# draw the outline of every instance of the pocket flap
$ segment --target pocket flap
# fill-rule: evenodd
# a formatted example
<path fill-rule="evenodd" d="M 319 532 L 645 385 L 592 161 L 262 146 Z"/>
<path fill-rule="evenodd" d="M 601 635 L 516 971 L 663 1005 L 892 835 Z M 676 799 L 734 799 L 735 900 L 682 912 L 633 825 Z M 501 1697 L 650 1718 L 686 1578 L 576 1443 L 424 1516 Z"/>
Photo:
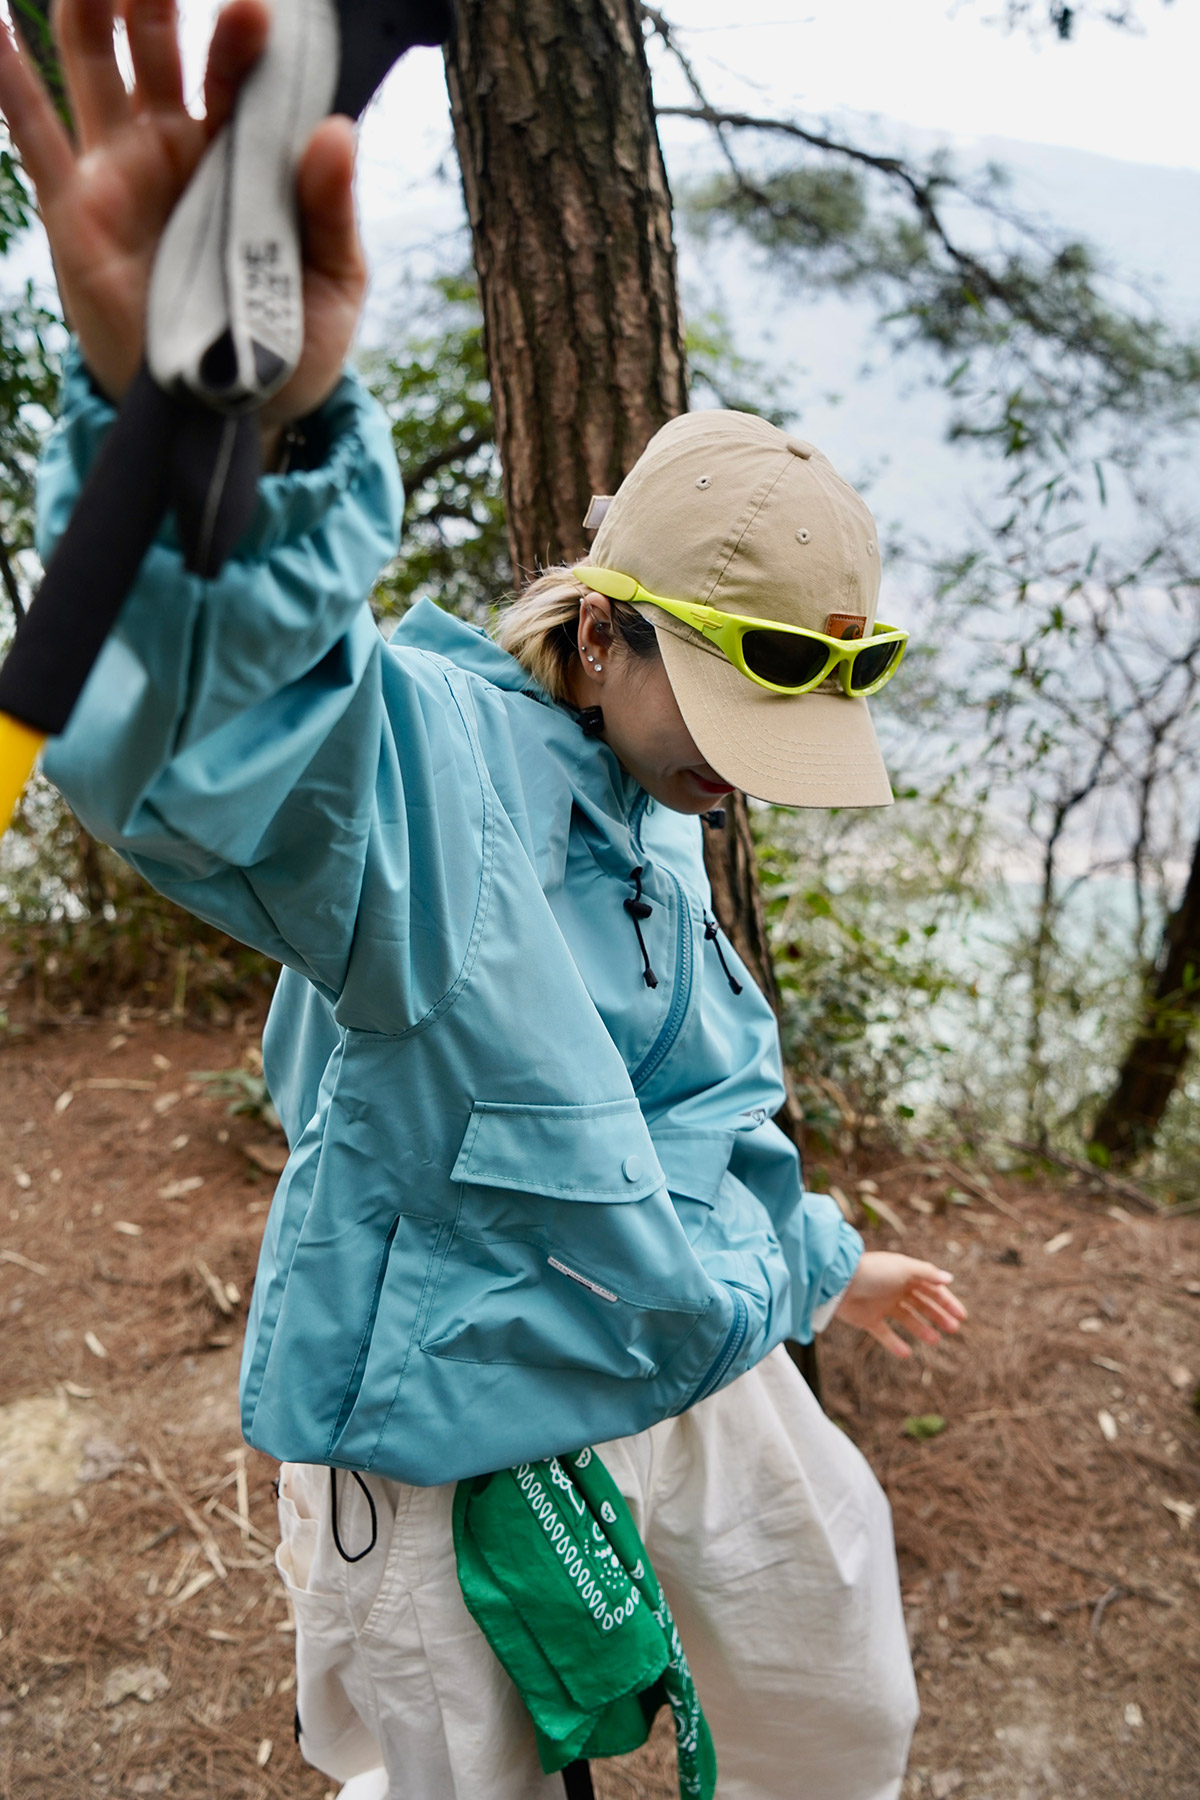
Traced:
<path fill-rule="evenodd" d="M 609 1203 L 641 1200 L 666 1185 L 639 1103 L 634 1098 L 590 1105 L 522 1105 L 476 1102 L 452 1174 L 452 1180 L 563 1199 Z"/>
<path fill-rule="evenodd" d="M 730 1131 L 680 1131 L 667 1129 L 654 1132 L 653 1141 L 670 1192 L 674 1195 L 697 1200 L 709 1206 L 714 1206 L 729 1165 L 735 1134 Z"/>

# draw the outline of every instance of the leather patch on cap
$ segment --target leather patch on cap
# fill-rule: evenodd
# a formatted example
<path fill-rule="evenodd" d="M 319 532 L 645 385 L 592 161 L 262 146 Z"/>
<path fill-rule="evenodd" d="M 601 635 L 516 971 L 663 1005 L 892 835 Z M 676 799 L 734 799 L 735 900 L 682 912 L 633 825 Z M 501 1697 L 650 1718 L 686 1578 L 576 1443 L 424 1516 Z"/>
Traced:
<path fill-rule="evenodd" d="M 867 621 L 865 616 L 836 613 L 828 616 L 825 628 L 826 635 L 845 640 L 862 638 L 865 632 Z"/>

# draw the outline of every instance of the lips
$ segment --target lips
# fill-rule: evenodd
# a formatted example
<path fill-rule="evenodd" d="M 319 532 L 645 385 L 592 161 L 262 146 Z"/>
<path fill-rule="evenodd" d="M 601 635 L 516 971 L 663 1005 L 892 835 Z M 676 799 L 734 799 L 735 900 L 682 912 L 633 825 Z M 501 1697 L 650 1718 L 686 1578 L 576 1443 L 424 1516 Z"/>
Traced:
<path fill-rule="evenodd" d="M 728 794 L 731 790 L 731 784 L 726 781 L 713 780 L 701 775 L 695 769 L 689 769 L 688 773 L 694 782 L 704 794 L 716 797 Z"/>

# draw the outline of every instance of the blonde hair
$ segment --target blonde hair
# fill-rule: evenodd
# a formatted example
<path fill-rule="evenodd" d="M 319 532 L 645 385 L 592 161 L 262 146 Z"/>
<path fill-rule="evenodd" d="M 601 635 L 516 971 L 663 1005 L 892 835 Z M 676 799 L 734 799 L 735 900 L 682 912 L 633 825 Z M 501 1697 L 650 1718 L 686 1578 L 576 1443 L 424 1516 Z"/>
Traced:
<path fill-rule="evenodd" d="M 590 591 L 568 565 L 557 565 L 542 572 L 516 597 L 503 608 L 492 626 L 492 635 L 499 646 L 515 658 L 557 703 L 571 703 L 569 677 L 570 662 L 576 656 L 581 603 Z M 618 601 L 609 602 L 615 637 L 636 657 L 647 661 L 659 654 L 655 629 L 634 607 Z"/>

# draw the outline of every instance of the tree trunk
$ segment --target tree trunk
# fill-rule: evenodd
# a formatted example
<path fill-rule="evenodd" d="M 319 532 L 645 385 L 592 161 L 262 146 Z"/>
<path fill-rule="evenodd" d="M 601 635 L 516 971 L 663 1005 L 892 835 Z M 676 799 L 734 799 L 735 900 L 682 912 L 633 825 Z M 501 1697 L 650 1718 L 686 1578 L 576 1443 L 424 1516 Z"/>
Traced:
<path fill-rule="evenodd" d="M 1142 1019 L 1113 1089 L 1097 1117 L 1091 1140 L 1115 1166 L 1125 1166 L 1152 1147 L 1167 1106 L 1187 1063 L 1192 1032 L 1200 1015 L 1200 843 L 1198 839 L 1185 892 L 1178 908 L 1167 921 L 1159 963 L 1148 984 Z"/>
<path fill-rule="evenodd" d="M 513 565 L 519 580 L 549 563 L 576 558 L 585 550 L 582 521 L 592 495 L 613 493 L 654 432 L 689 405 L 669 188 L 656 128 L 640 12 L 635 0 L 459 0 L 457 39 L 446 55 L 447 80 L 480 291 Z M 706 856 L 718 919 L 774 1005 L 778 999 L 758 895 L 745 801 L 736 795 L 727 810 L 727 831 L 705 830 Z M 795 1136 L 795 1106 L 780 1121 Z"/>
<path fill-rule="evenodd" d="M 582 520 L 592 493 L 612 493 L 654 432 L 688 405 L 668 184 L 655 128 L 639 12 L 634 0 L 460 0 L 458 40 L 447 56 L 448 82 L 481 299 L 514 568 L 523 573 L 583 551 Z"/>

